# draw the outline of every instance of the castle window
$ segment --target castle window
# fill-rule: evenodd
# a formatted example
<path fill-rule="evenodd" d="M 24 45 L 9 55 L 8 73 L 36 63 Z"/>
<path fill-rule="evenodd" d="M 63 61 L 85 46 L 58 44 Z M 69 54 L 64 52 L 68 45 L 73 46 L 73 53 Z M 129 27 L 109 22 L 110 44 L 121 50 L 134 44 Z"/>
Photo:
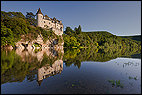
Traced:
<path fill-rule="evenodd" d="M 45 21 L 44 22 L 45 24 Z"/>
<path fill-rule="evenodd" d="M 50 22 L 49 23 L 50 25 Z"/>
<path fill-rule="evenodd" d="M 46 25 L 43 26 L 46 28 L 48 28 L 48 26 Z"/>

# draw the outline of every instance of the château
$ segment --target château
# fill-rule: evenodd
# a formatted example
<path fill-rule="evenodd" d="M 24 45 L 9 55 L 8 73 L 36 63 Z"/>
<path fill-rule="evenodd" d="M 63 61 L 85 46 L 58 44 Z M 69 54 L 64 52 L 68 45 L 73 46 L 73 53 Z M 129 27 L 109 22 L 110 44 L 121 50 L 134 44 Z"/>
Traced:
<path fill-rule="evenodd" d="M 54 17 L 53 19 L 46 15 L 44 17 L 43 13 L 42 13 L 40 8 L 39 8 L 36 14 L 37 26 L 43 28 L 48 29 L 54 31 L 55 34 L 58 35 L 62 35 L 63 33 L 63 25 L 61 20 L 58 20 Z"/>

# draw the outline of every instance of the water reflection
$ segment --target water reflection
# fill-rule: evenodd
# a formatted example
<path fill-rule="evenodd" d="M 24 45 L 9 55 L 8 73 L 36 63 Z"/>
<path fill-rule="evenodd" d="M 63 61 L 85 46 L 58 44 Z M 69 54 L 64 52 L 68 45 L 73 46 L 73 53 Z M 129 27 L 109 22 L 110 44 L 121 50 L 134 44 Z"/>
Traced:
<path fill-rule="evenodd" d="M 47 64 L 41 68 L 38 69 L 38 81 L 37 79 L 39 86 L 40 86 L 43 79 L 47 78 L 54 75 L 59 74 L 62 72 L 63 68 L 63 61 L 61 60 L 56 60 L 51 66 L 48 64 Z"/>
<path fill-rule="evenodd" d="M 136 54 L 139 52 L 133 52 L 125 51 L 125 53 L 120 51 L 114 52 L 104 52 L 102 53 L 94 49 L 95 50 L 89 49 L 68 49 L 62 50 L 64 49 L 57 50 L 50 48 L 50 49 L 28 50 L 22 50 L 18 49 L 10 51 L 4 51 L 4 49 L 1 53 L 1 84 L 6 84 L 6 85 L 2 85 L 2 87 L 9 87 L 8 85 L 11 85 L 18 82 L 22 84 L 31 85 L 30 83 L 34 83 L 32 85 L 36 84 L 35 88 L 34 86 L 29 86 L 32 88 L 23 88 L 25 89 L 25 93 L 30 93 L 35 92 L 36 94 L 39 90 L 39 93 L 72 93 L 117 93 L 125 93 L 123 92 L 129 93 L 130 89 L 133 87 L 132 93 L 133 92 L 139 93 L 140 92 L 139 85 L 141 85 L 140 80 L 141 79 L 139 74 L 140 68 L 141 65 L 139 60 L 141 60 L 141 54 Z M 131 55 L 137 55 L 133 60 Z M 43 88 L 48 88 L 48 92 L 47 91 Z M 23 83 L 26 79 L 27 83 Z M 42 89 L 38 89 L 39 86 Z M 29 92 L 29 89 L 31 89 L 31 92 Z M 63 91 L 62 91 L 58 89 L 63 89 Z M 128 60 L 127 58 L 123 57 L 128 57 Z M 137 59 L 138 57 L 138 60 L 134 60 Z M 63 69 L 64 66 L 64 71 Z M 68 67 L 70 68 L 65 68 Z M 77 67 L 78 69 L 75 68 Z M 55 77 L 50 77 L 53 76 Z M 8 91 L 10 90 L 9 88 Z M 23 91 L 19 92 L 20 93 Z"/>
<path fill-rule="evenodd" d="M 81 62 L 86 61 L 90 61 L 101 62 L 105 62 L 109 61 L 113 59 L 115 59 L 119 57 L 128 58 L 136 58 L 141 59 L 141 51 L 131 51 L 131 52 L 128 50 L 127 49 L 125 50 L 121 49 L 123 50 L 120 50 L 116 51 L 118 50 L 111 52 L 109 51 L 101 53 L 101 51 L 100 53 L 97 49 L 91 50 L 93 49 L 70 49 L 72 50 L 68 49 L 65 49 L 64 57 L 63 59 L 65 63 L 65 65 L 69 67 L 70 66 L 73 64 L 79 68 L 81 67 Z M 134 63 L 133 63 L 133 64 L 137 65 Z M 136 55 L 138 56 L 133 56 Z M 126 65 L 125 63 L 124 65 Z"/>
<path fill-rule="evenodd" d="M 59 51 L 51 49 L 42 49 L 35 52 L 35 50 L 31 50 L 25 49 L 27 50 L 15 49 L 17 50 L 7 51 L 2 51 L 1 54 L 2 55 L 1 62 L 2 70 L 1 75 L 2 79 L 1 80 L 1 84 L 3 84 L 9 82 L 22 82 L 26 77 L 28 81 L 38 80 L 36 81 L 40 84 L 43 79 L 56 74 L 61 73 L 61 72 L 63 69 L 63 62 L 62 60 L 64 52 L 63 49 L 60 49 Z M 37 78 L 35 78 L 35 77 L 37 73 Z"/>
<path fill-rule="evenodd" d="M 35 74 L 39 75 L 38 76 L 37 81 L 38 79 L 38 83 L 41 83 L 42 79 L 46 78 L 53 75 L 60 73 L 63 69 L 63 61 L 65 62 L 65 66 L 69 67 L 70 66 L 73 64 L 79 68 L 81 67 L 81 62 L 84 61 L 90 61 L 105 62 L 114 59 L 118 57 L 124 56 L 131 57 L 132 54 L 135 54 L 135 52 L 124 51 L 126 52 L 121 54 L 120 54 L 117 52 L 115 52 L 112 56 L 111 54 L 113 53 L 108 52 L 102 53 L 96 51 L 98 50 L 84 49 L 75 49 L 69 50 L 71 49 L 65 49 L 65 54 L 63 48 L 57 51 L 57 50 L 49 48 L 50 49 L 31 50 L 32 49 L 26 50 L 22 50 L 19 48 L 18 48 L 14 51 L 2 51 L 1 54 L 2 55 L 1 59 L 2 73 L 1 71 L 2 81 L 1 79 L 2 84 L 8 82 L 13 82 L 18 81 L 22 82 L 27 75 L 28 80 L 31 81 L 35 80 Z M 123 68 L 127 66 L 137 66 L 140 64 L 138 63 L 133 62 L 129 62 L 127 63 L 123 63 Z M 138 57 L 139 59 L 139 56 Z"/>
<path fill-rule="evenodd" d="M 129 66 L 139 66 L 139 63 L 133 62 L 129 62 L 127 63 L 123 63 L 123 68 Z"/>

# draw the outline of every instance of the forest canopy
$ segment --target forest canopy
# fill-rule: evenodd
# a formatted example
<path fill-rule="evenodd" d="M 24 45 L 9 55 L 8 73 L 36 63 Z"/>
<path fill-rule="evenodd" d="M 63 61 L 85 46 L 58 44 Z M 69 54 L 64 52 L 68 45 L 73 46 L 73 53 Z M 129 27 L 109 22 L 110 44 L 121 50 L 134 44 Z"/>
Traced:
<path fill-rule="evenodd" d="M 103 50 L 107 48 L 112 49 L 118 49 L 125 48 L 141 50 L 141 41 L 131 40 L 133 39 L 127 38 L 123 38 L 119 36 L 114 35 L 106 31 L 101 31 L 87 32 L 83 32 L 81 31 L 81 27 L 79 24 L 78 28 L 75 27 L 73 31 L 70 27 L 66 27 L 66 28 L 63 35 L 64 41 L 64 47 L 73 48 L 99 48 Z"/>

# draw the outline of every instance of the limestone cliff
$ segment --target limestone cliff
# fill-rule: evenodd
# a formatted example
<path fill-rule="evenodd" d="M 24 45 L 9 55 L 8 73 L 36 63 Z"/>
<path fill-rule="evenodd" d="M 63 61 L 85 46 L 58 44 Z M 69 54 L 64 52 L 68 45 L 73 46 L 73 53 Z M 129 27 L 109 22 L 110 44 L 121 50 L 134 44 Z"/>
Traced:
<path fill-rule="evenodd" d="M 63 49 L 63 44 L 64 44 L 62 36 L 61 37 L 60 39 L 63 41 L 59 42 L 59 41 L 56 37 L 53 39 L 47 39 L 44 43 L 44 40 L 41 34 L 39 34 L 37 38 L 34 40 L 29 40 L 25 41 L 23 38 L 19 41 L 16 43 L 16 48 L 23 50 L 26 49 L 30 50 L 39 49 L 47 49 L 51 48 L 57 50 L 61 49 L 62 47 Z"/>

